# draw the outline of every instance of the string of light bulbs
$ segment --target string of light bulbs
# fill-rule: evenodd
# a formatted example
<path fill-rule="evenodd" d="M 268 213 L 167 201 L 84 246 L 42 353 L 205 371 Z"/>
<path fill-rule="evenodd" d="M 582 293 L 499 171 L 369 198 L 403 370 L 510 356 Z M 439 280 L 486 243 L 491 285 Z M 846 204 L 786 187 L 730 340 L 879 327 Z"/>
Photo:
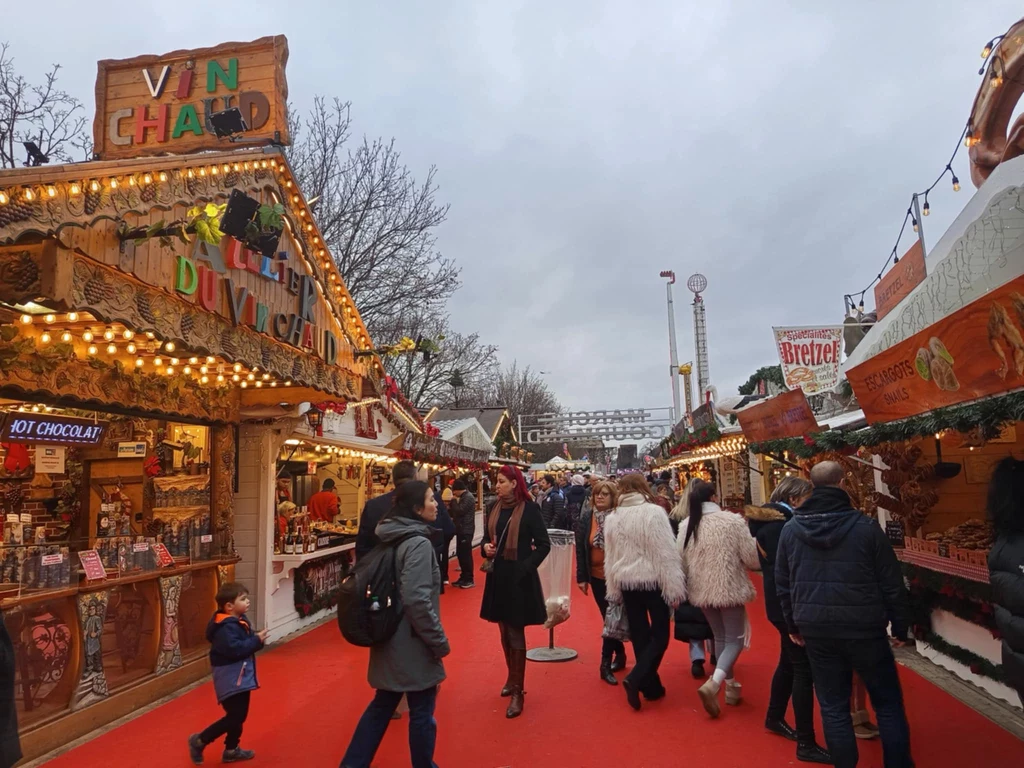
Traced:
<path fill-rule="evenodd" d="M 914 198 L 923 199 L 920 213 L 922 217 L 929 216 L 931 210 L 928 196 L 949 173 L 951 177 L 951 184 L 954 192 L 960 192 L 960 183 L 952 165 L 962 147 L 969 148 L 979 140 L 973 133 L 973 127 L 969 119 L 963 130 L 949 159 L 940 173 L 932 184 L 922 191 L 913 194 L 900 227 L 895 243 L 882 267 L 874 278 L 863 290 L 845 294 L 843 299 L 848 301 L 848 308 L 856 307 L 862 314 L 865 308 L 863 296 L 881 280 L 884 273 L 891 263 L 895 265 L 899 263 L 899 249 L 908 221 L 912 223 L 913 231 L 918 232 L 921 225 L 914 213 Z M 977 73 L 982 77 L 988 68 L 990 88 L 1000 87 L 1004 82 L 1003 74 L 999 73 L 995 65 L 999 58 L 992 55 L 1006 35 L 997 35 L 982 48 L 981 57 L 985 62 Z M 858 302 L 854 301 L 854 296 L 858 297 Z"/>

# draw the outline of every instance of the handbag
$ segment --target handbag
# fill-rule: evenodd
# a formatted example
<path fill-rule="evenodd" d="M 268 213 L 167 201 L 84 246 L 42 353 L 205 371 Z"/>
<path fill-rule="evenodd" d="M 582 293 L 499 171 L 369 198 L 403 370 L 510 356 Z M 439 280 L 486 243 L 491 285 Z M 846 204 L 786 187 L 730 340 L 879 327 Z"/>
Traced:
<path fill-rule="evenodd" d="M 606 612 L 604 626 L 602 633 L 602 637 L 609 639 L 625 642 L 630 640 L 630 635 L 627 617 L 622 603 L 618 603 L 610 602 Z"/>
<path fill-rule="evenodd" d="M 494 566 L 494 560 L 499 552 L 501 551 L 502 544 L 511 522 L 512 517 L 510 516 L 501 534 L 499 535 L 498 542 L 495 548 L 495 557 L 489 558 L 485 558 L 478 569 L 485 574 L 493 572 Z"/>

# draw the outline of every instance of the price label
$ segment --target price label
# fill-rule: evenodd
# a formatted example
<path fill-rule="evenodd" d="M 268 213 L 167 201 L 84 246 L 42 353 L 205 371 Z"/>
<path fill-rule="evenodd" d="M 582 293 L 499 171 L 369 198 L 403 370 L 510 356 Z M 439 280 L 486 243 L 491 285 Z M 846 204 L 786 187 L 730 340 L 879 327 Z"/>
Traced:
<path fill-rule="evenodd" d="M 97 550 L 92 549 L 79 552 L 78 555 L 88 580 L 102 580 L 106 578 L 106 572 L 99 554 Z"/>
<path fill-rule="evenodd" d="M 31 524 L 33 521 L 31 513 L 21 513 L 20 518 L 20 522 L 27 524 Z"/>
<path fill-rule="evenodd" d="M 201 543 L 205 544 L 212 543 L 213 539 L 212 534 L 203 534 L 200 538 Z"/>
<path fill-rule="evenodd" d="M 58 553 L 54 554 L 42 555 L 42 565 L 45 566 L 60 565 L 63 561 L 63 553 Z"/>
<path fill-rule="evenodd" d="M 11 523 L 20 523 L 21 521 L 19 514 L 6 514 L 6 522 Z"/>
<path fill-rule="evenodd" d="M 133 544 L 133 552 L 145 552 L 149 550 L 150 546 L 148 542 L 142 542 Z"/>
<path fill-rule="evenodd" d="M 173 566 L 175 563 L 174 559 L 167 548 L 163 543 L 157 543 L 153 545 L 153 549 L 157 556 L 159 567 L 164 567 Z"/>

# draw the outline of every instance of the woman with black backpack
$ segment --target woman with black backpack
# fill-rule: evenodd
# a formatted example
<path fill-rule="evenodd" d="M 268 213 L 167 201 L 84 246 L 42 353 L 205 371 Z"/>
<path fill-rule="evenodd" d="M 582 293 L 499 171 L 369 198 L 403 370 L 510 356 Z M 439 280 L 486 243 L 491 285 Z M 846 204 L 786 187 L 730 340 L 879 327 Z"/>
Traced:
<path fill-rule="evenodd" d="M 395 491 L 393 508 L 375 529 L 382 546 L 394 547 L 395 563 L 402 615 L 396 631 L 385 641 L 370 647 L 368 679 L 376 694 L 362 716 L 341 763 L 341 768 L 369 768 L 403 693 L 409 704 L 409 739 L 412 766 L 432 766 L 437 729 L 434 714 L 438 687 L 446 676 L 442 659 L 450 653 L 449 643 L 440 621 L 439 600 L 441 576 L 431 539 L 430 523 L 436 519 L 438 511 L 436 496 L 427 483 L 412 480 L 399 485 Z"/>

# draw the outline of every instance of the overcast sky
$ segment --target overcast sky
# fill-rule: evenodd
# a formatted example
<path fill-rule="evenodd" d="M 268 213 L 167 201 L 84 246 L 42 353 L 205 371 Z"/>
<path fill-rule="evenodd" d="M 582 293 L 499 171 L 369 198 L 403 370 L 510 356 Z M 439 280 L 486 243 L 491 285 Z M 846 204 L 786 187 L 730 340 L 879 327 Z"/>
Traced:
<path fill-rule="evenodd" d="M 659 407 L 671 404 L 663 268 L 677 273 L 676 308 L 681 362 L 694 357 L 687 275 L 706 274 L 711 376 L 721 393 L 730 393 L 760 366 L 777 362 L 770 326 L 841 322 L 843 293 L 861 290 L 876 275 L 893 244 L 911 193 L 928 185 L 945 165 L 967 118 L 977 85 L 981 46 L 1021 16 L 1020 2 L 993 0 L 973 6 L 960 0 L 831 2 L 693 2 L 688 0 L 367 2 L 300 0 L 190 5 L 115 0 L 51 0 L 43 10 L 30 3 L 8 3 L 0 13 L 0 40 L 9 40 L 22 72 L 36 78 L 53 60 L 64 64 L 62 83 L 92 110 L 96 61 L 286 33 L 291 53 L 287 69 L 292 105 L 304 111 L 317 93 L 352 101 L 356 133 L 393 137 L 418 176 L 437 164 L 441 198 L 451 203 L 451 215 L 439 233 L 439 247 L 463 267 L 463 286 L 450 304 L 454 327 L 499 345 L 501 357 L 541 369 L 565 405 L 572 408 Z M 953 166 L 964 185 L 956 195 L 946 181 L 932 196 L 927 239 L 933 245 L 973 192 L 964 152 Z"/>

